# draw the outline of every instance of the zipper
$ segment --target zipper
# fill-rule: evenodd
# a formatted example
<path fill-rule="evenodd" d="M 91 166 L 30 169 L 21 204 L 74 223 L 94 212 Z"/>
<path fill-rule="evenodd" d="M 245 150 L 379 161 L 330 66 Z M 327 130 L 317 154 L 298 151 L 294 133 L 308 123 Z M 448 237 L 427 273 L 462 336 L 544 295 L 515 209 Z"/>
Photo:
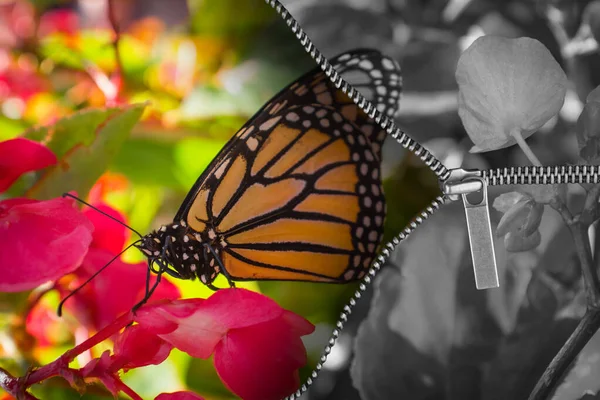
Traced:
<path fill-rule="evenodd" d="M 447 180 L 440 180 L 444 197 L 451 201 L 457 201 L 462 197 L 465 211 L 475 279 L 477 289 L 485 289 L 498 287 L 499 285 L 492 230 L 489 211 L 487 188 L 494 185 L 555 184 L 600 183 L 600 165 L 563 165 L 561 166 L 535 166 L 502 168 L 483 171 L 479 170 L 453 169 L 449 171 Z M 474 201 L 468 196 L 480 192 L 480 199 Z"/>

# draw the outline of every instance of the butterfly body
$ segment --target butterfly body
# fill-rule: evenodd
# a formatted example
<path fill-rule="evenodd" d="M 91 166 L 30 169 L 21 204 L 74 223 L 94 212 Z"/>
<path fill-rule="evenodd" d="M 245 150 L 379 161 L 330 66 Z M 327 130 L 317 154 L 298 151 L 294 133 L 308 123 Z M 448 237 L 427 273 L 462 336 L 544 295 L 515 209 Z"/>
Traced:
<path fill-rule="evenodd" d="M 385 132 L 329 81 L 322 71 L 313 71 L 286 88 L 256 114 L 225 146 L 194 185 L 171 224 L 162 227 L 146 236 L 138 246 L 148 257 L 151 270 L 158 273 L 164 272 L 181 279 L 198 279 L 209 287 L 220 272 L 231 282 L 238 280 L 295 280 L 325 282 L 345 282 L 362 278 L 371 264 L 383 235 L 383 225 L 386 209 L 380 173 L 380 151 Z M 367 57 L 378 61 L 382 56 L 378 53 L 357 52 L 355 58 L 340 56 L 344 64 L 356 65 Z M 384 100 L 386 111 L 392 102 L 387 96 Z"/>

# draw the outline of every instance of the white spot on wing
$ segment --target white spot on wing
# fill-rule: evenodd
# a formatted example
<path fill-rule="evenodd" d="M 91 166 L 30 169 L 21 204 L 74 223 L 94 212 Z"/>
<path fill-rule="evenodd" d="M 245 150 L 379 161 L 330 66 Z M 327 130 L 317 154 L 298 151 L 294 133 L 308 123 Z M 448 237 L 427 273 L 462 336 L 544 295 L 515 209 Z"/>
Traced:
<path fill-rule="evenodd" d="M 259 143 L 257 139 L 254 137 L 250 137 L 246 142 L 247 147 L 252 151 L 254 152 L 257 148 Z"/>
<path fill-rule="evenodd" d="M 214 174 L 217 179 L 220 179 L 225 171 L 230 162 L 230 161 L 229 157 L 228 159 L 224 160 L 221 164 L 217 169 Z"/>
<path fill-rule="evenodd" d="M 261 131 L 265 131 L 269 130 L 274 127 L 281 118 L 281 116 L 277 116 L 268 120 L 261 124 L 259 128 Z"/>

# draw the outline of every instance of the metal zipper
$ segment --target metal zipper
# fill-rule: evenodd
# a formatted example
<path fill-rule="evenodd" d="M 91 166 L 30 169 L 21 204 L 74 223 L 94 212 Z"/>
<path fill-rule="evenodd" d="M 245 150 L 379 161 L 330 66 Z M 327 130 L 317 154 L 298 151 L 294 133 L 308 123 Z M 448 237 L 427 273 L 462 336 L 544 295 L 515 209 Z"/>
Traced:
<path fill-rule="evenodd" d="M 563 165 L 561 166 L 535 166 L 502 168 L 484 171 L 476 170 L 454 169 L 450 170 L 448 180 L 442 181 L 442 190 L 447 200 L 456 201 L 462 197 L 465 210 L 471 252 L 476 285 L 478 289 L 498 288 L 499 284 L 487 193 L 487 187 L 491 185 L 556 184 L 600 183 L 600 165 Z M 481 199 L 475 202 L 470 199 L 469 195 L 480 191 Z"/>

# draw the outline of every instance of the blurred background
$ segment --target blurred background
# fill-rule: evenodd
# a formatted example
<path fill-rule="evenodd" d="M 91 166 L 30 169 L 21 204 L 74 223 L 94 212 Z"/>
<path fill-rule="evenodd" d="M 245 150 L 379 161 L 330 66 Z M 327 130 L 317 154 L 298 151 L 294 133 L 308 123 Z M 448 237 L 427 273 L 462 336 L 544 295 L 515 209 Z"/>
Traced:
<path fill-rule="evenodd" d="M 261 0 L 118 0 L 109 9 L 107 0 L 0 0 L 0 141 L 17 136 L 32 126 L 48 124 L 87 108 L 149 101 L 146 113 L 93 191 L 97 196 L 127 215 L 129 224 L 143 233 L 171 220 L 190 187 L 227 140 L 277 91 L 315 66 L 273 10 Z M 454 75 L 459 54 L 482 34 L 537 38 L 551 51 L 573 83 L 561 113 L 528 141 L 544 165 L 571 162 L 577 158 L 577 144 L 572 129 L 589 91 L 600 83 L 600 64 L 596 39 L 600 33 L 599 12 L 586 1 L 537 0 L 286 0 L 282 1 L 316 45 L 327 57 L 358 47 L 376 48 L 399 61 L 403 72 L 404 89 L 397 121 L 400 127 L 433 152 L 448 167 L 491 168 L 528 164 L 521 152 L 513 147 L 477 155 L 467 152 L 472 146 L 457 115 L 457 87 Z M 384 184 L 388 201 L 386 240 L 392 238 L 439 193 L 437 182 L 426 166 L 389 139 L 384 148 Z M 342 308 L 357 286 L 269 282 L 246 285 L 275 299 L 282 306 L 309 318 L 318 328 L 306 341 L 311 361 L 301 374 L 307 378 L 329 337 Z M 192 360 L 176 353 L 167 363 L 130 372 L 127 382 L 137 388 L 160 386 L 165 391 L 187 386 L 209 399 L 228 399 L 233 397 L 220 382 L 209 360 Z M 357 307 L 329 358 L 321 375 L 303 399 L 361 399 L 350 378 L 356 332 L 370 310 L 371 290 Z M 46 398 L 80 398 L 60 382 L 52 380 L 45 385 Z M 3 293 L 0 297 L 5 328 L 19 298 Z M 177 282 L 188 298 L 211 294 L 200 284 Z M 36 348 L 36 362 L 51 361 L 62 348 Z M 63 351 L 73 343 L 69 335 L 62 340 Z M 23 187 L 16 184 L 7 195 L 16 194 Z M 140 261 L 140 255 L 128 254 L 129 261 Z M 106 398 L 101 392 L 83 398 Z M 117 53 L 114 44 L 116 31 L 120 40 Z M 439 398 L 436 394 L 406 398 Z"/>

